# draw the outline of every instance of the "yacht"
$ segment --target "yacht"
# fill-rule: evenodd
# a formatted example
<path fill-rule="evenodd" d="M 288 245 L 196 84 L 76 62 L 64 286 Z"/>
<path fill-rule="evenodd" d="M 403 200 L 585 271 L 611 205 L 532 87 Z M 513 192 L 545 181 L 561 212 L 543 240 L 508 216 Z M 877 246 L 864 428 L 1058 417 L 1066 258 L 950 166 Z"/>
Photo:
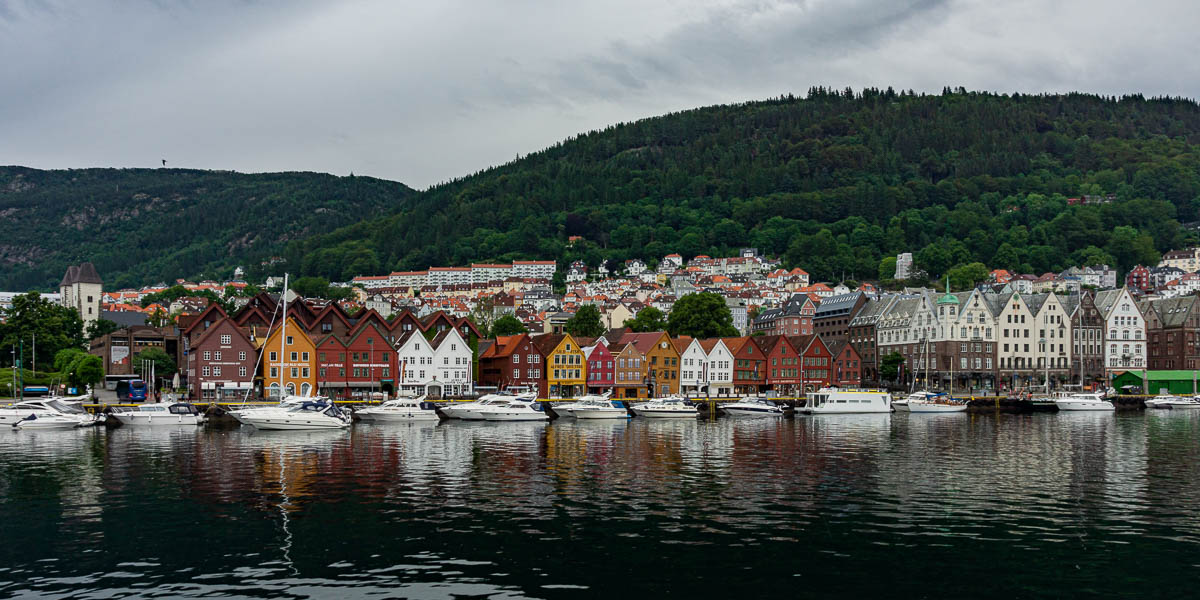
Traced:
<path fill-rule="evenodd" d="M 152 403 L 142 404 L 127 410 L 115 411 L 111 413 L 111 417 L 117 420 L 121 425 L 134 426 L 185 425 L 201 425 L 205 419 L 204 415 L 191 403 Z"/>
<path fill-rule="evenodd" d="M 915 393 L 906 398 L 908 411 L 914 413 L 954 413 L 965 412 L 968 407 L 967 403 L 953 398 L 944 393 L 921 393 L 920 397 Z"/>
<path fill-rule="evenodd" d="M 913 399 L 921 400 L 932 393 L 924 390 L 919 390 L 911 393 L 903 398 L 897 399 L 893 399 L 892 404 L 893 408 L 897 411 L 908 411 L 910 403 Z"/>
<path fill-rule="evenodd" d="M 31 415 L 39 417 L 48 416 L 65 415 L 76 419 L 82 425 L 91 425 L 98 422 L 98 417 L 87 412 L 77 405 L 64 402 L 60 399 L 50 398 L 43 398 L 22 401 L 0 408 L 0 425 L 13 425 Z"/>
<path fill-rule="evenodd" d="M 549 417 L 544 410 L 540 403 L 521 399 L 515 399 L 507 401 L 491 404 L 481 407 L 476 413 L 478 419 L 489 421 L 548 421 Z"/>
<path fill-rule="evenodd" d="M 1116 409 L 1111 402 L 1105 400 L 1103 394 L 1092 392 L 1078 392 L 1054 399 L 1054 403 L 1060 411 L 1112 411 Z"/>
<path fill-rule="evenodd" d="M 86 423 L 77 417 L 72 415 L 64 414 L 58 414 L 42 413 L 40 416 L 36 414 L 30 414 L 12 424 L 12 428 L 17 429 L 72 429 L 92 424 L 89 422 Z"/>
<path fill-rule="evenodd" d="M 537 396 L 536 392 L 531 391 L 515 395 L 504 392 L 482 396 L 477 401 L 465 403 L 455 403 L 442 407 L 441 411 L 448 418 L 456 418 L 466 420 L 484 420 L 478 413 L 485 407 L 495 405 L 506 404 L 511 401 L 533 402 Z"/>
<path fill-rule="evenodd" d="M 432 403 L 424 402 L 424 396 L 417 398 L 401 398 L 385 402 L 377 406 L 360 409 L 353 413 L 363 421 L 374 422 L 401 422 L 424 421 L 437 421 L 441 418 L 438 414 L 436 408 Z"/>
<path fill-rule="evenodd" d="M 1178 399 L 1174 396 L 1166 393 L 1160 393 L 1160 394 L 1150 399 L 1144 400 L 1144 404 L 1146 408 L 1162 408 L 1164 409 L 1171 408 L 1171 403 Z"/>
<path fill-rule="evenodd" d="M 1161 396 L 1145 401 L 1147 408 L 1174 409 L 1193 409 L 1200 408 L 1200 396 L 1193 397 L 1179 396 L 1169 396 L 1165 398 Z M 1152 407 L 1151 402 L 1155 402 Z"/>
<path fill-rule="evenodd" d="M 626 419 L 631 416 L 621 401 L 611 401 L 605 397 L 602 399 L 595 399 L 580 403 L 571 411 L 573 416 L 578 419 Z"/>
<path fill-rule="evenodd" d="M 786 413 L 783 407 L 765 399 L 759 398 L 747 398 L 735 403 L 722 405 L 720 408 L 727 414 L 731 416 L 763 417 L 768 416 L 782 416 Z"/>
<path fill-rule="evenodd" d="M 328 400 L 321 397 L 302 396 L 294 395 L 288 395 L 281 398 L 277 405 L 245 405 L 241 408 L 227 411 L 227 414 L 236 420 L 240 423 L 244 423 L 242 417 L 245 415 L 252 415 L 256 411 L 286 409 L 294 406 L 298 406 L 306 402 Z"/>
<path fill-rule="evenodd" d="M 552 405 L 553 412 L 561 417 L 576 417 L 575 410 L 581 408 L 589 407 L 594 408 L 613 408 L 613 403 L 609 398 L 608 394 L 601 395 L 589 395 L 581 396 L 574 402 L 556 405 Z"/>
<path fill-rule="evenodd" d="M 348 428 L 352 421 L 347 414 L 331 402 L 322 400 L 314 400 L 287 407 L 275 407 L 256 410 L 242 415 L 240 419 L 242 423 L 250 425 L 261 430 L 308 430 Z"/>
<path fill-rule="evenodd" d="M 637 416 L 651 418 L 695 418 L 700 414 L 694 405 L 678 397 L 669 397 L 632 405 L 629 409 Z"/>
<path fill-rule="evenodd" d="M 884 413 L 892 412 L 890 395 L 886 392 L 878 390 L 870 390 L 823 388 L 814 393 L 810 394 L 805 406 L 798 410 L 806 414 Z"/>

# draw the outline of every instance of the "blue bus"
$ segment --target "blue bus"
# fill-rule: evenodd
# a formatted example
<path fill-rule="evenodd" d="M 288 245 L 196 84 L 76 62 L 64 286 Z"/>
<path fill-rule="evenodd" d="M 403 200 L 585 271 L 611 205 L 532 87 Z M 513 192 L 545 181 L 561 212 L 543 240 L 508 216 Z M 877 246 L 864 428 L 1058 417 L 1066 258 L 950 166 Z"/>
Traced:
<path fill-rule="evenodd" d="M 147 385 L 145 381 L 140 379 L 136 379 L 129 381 L 129 401 L 144 402 L 147 397 Z"/>

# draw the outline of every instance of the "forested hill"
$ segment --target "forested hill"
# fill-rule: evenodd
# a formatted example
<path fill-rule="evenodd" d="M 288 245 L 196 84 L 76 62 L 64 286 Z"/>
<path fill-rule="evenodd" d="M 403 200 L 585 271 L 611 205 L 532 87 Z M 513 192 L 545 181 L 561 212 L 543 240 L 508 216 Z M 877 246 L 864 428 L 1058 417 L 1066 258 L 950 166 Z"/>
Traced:
<path fill-rule="evenodd" d="M 0 167 L 0 289 L 18 291 L 35 288 L 56 289 L 68 265 L 86 261 L 94 262 L 108 289 L 166 281 L 180 277 L 231 276 L 233 268 L 241 264 L 255 274 L 264 260 L 281 255 L 287 243 L 401 210 L 414 191 L 402 184 L 372 178 L 295 172 L 262 174 L 174 169 L 109 169 L 39 170 L 20 167 Z"/>
<path fill-rule="evenodd" d="M 1200 203 L 1200 106 L 1187 99 L 1103 98 L 1090 95 L 999 95 L 948 90 L 939 96 L 867 90 L 859 94 L 813 89 L 808 96 L 698 109 L 616 126 L 577 137 L 508 164 L 432 188 L 390 216 L 365 220 L 326 235 L 311 237 L 288 245 L 289 266 L 336 280 L 373 272 L 516 258 L 584 259 L 593 266 L 602 259 L 658 258 L 667 253 L 723 255 L 747 245 L 807 269 L 818 279 L 876 277 L 882 257 L 909 250 L 934 277 L 955 264 L 978 261 L 990 266 L 1038 273 L 1075 264 L 1106 262 L 1124 267 L 1157 260 L 1159 252 L 1188 243 L 1190 235 L 1179 223 L 1195 221 Z M 1116 199 L 1108 204 L 1069 207 L 1067 199 L 1085 196 Z M 585 237 L 583 244 L 566 245 L 572 234 Z"/>

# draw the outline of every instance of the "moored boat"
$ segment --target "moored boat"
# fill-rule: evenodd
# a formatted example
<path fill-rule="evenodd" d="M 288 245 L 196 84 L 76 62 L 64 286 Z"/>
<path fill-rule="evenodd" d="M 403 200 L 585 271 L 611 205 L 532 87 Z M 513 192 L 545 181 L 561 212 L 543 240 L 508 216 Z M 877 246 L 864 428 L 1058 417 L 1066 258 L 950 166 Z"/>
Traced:
<path fill-rule="evenodd" d="M 629 412 L 622 402 L 608 400 L 606 396 L 603 400 L 593 400 L 581 405 L 575 407 L 572 412 L 575 418 L 584 420 L 595 419 L 624 419 L 631 418 Z"/>
<path fill-rule="evenodd" d="M 506 392 L 484 395 L 473 402 L 451 404 L 441 407 L 441 412 L 448 418 L 467 420 L 484 420 L 478 413 L 485 407 L 515 400 L 530 402 L 536 400 L 537 392 L 526 392 L 516 395 Z"/>
<path fill-rule="evenodd" d="M 201 425 L 205 419 L 204 415 L 191 403 L 152 403 L 142 404 L 127 410 L 115 411 L 111 413 L 111 417 L 117 420 L 121 425 L 130 426 L 187 425 Z"/>
<path fill-rule="evenodd" d="M 41 415 L 31 414 L 24 418 L 19 420 L 12 424 L 13 429 L 72 429 L 85 426 L 85 422 L 74 416 L 63 414 L 58 414 L 42 413 Z"/>
<path fill-rule="evenodd" d="M 880 390 L 868 390 L 829 388 L 823 388 L 809 395 L 806 405 L 799 410 L 806 414 L 832 414 L 891 413 L 891 398 L 888 393 Z"/>
<path fill-rule="evenodd" d="M 83 410 L 79 405 L 68 403 L 56 398 L 43 398 L 22 401 L 0 408 L 0 425 L 12 425 L 32 415 L 37 417 L 63 415 L 76 419 L 82 425 L 92 425 L 98 421 L 98 417 Z"/>
<path fill-rule="evenodd" d="M 919 396 L 914 393 L 907 398 L 907 411 L 914 413 L 956 413 L 966 411 L 968 407 L 966 403 L 951 397 L 944 393 L 923 393 Z"/>
<path fill-rule="evenodd" d="M 441 418 L 438 414 L 436 408 L 432 403 L 424 402 L 424 397 L 416 398 L 401 398 L 388 401 L 376 406 L 361 409 L 354 412 L 355 416 L 364 421 L 371 422 L 400 422 L 423 421 L 437 421 Z"/>
<path fill-rule="evenodd" d="M 511 400 L 506 402 L 490 404 L 479 409 L 477 413 L 482 420 L 491 421 L 546 421 L 550 419 L 539 402 L 516 400 Z"/>
<path fill-rule="evenodd" d="M 1110 402 L 1104 399 L 1103 395 L 1099 393 L 1089 392 L 1073 393 L 1054 399 L 1054 403 L 1060 411 L 1111 411 L 1115 410 L 1115 406 Z"/>
<path fill-rule="evenodd" d="M 725 404 L 720 407 L 723 412 L 731 416 L 740 417 L 759 417 L 782 416 L 786 413 L 783 407 L 771 401 L 761 398 L 747 398 L 735 403 Z"/>
<path fill-rule="evenodd" d="M 242 416 L 242 422 L 261 430 L 303 430 L 336 429 L 350 427 L 351 418 L 337 406 L 327 401 L 310 401 L 286 408 L 277 407 L 257 410 Z"/>
<path fill-rule="evenodd" d="M 630 409 L 636 416 L 650 418 L 694 418 L 700 415 L 694 404 L 679 397 L 669 397 L 632 405 Z"/>
<path fill-rule="evenodd" d="M 1166 409 L 1171 407 L 1170 404 L 1177 399 L 1176 397 L 1170 394 L 1160 393 L 1160 394 L 1152 398 L 1143 401 L 1145 408 L 1161 408 Z"/>

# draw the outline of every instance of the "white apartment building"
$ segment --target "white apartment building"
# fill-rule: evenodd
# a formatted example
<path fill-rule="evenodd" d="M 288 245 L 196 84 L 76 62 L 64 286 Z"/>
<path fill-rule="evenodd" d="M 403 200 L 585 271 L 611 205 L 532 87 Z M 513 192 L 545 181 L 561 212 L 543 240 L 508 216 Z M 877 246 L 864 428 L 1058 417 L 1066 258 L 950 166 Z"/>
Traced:
<path fill-rule="evenodd" d="M 734 356 L 730 350 L 720 338 L 699 341 L 706 356 L 699 379 L 707 383 L 709 396 L 729 396 L 734 394 L 733 375 Z"/>
<path fill-rule="evenodd" d="M 470 347 L 456 328 L 447 328 L 438 334 L 430 343 L 433 348 L 434 375 L 435 379 L 425 385 L 434 385 L 441 383 L 441 396 L 462 396 L 471 393 L 473 386 L 472 360 L 473 356 Z"/>
<path fill-rule="evenodd" d="M 556 261 L 513 261 L 511 276 L 521 278 L 535 278 L 548 280 L 552 279 L 556 270 Z"/>
<path fill-rule="evenodd" d="M 408 271 L 406 272 L 393 272 L 388 275 L 388 287 L 398 287 L 419 288 L 426 285 L 427 275 L 427 271 Z"/>
<path fill-rule="evenodd" d="M 432 267 L 428 268 L 425 286 L 439 286 L 468 285 L 472 283 L 472 272 L 470 268 L 466 267 Z"/>
<path fill-rule="evenodd" d="M 471 277 L 471 283 L 486 283 L 492 281 L 502 281 L 513 276 L 513 264 L 500 264 L 474 263 L 470 265 Z"/>
<path fill-rule="evenodd" d="M 1095 303 L 1105 320 L 1105 348 L 1104 359 L 1106 378 L 1110 378 L 1114 373 L 1132 369 L 1142 369 L 1146 367 L 1146 322 L 1136 303 L 1127 288 L 1108 290 L 1097 293 Z"/>

